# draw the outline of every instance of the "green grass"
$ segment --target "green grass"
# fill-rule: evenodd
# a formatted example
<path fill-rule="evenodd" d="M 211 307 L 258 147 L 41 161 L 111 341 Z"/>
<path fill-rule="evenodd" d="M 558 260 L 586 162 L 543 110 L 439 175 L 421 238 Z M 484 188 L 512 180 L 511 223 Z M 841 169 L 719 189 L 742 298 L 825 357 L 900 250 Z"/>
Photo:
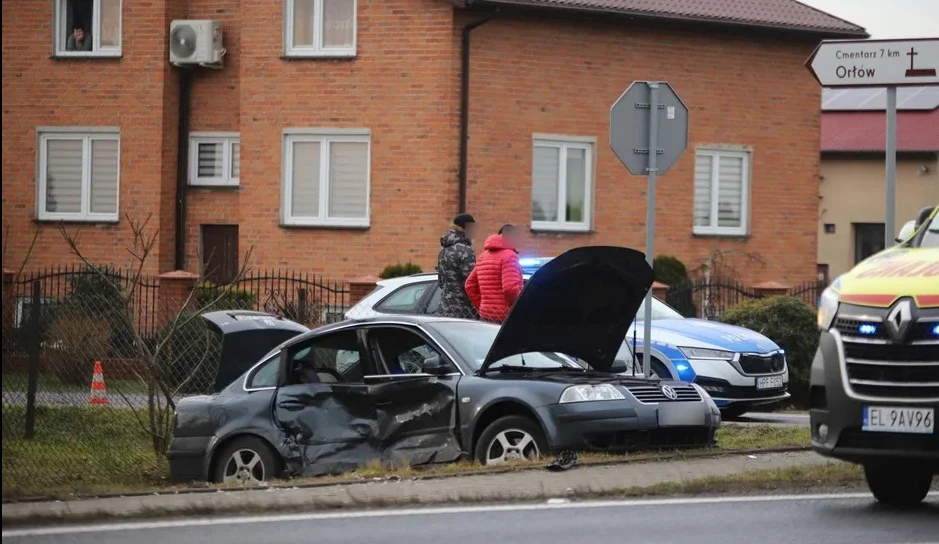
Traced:
<path fill-rule="evenodd" d="M 56 496 L 172 489 L 168 482 L 167 461 L 153 453 L 150 440 L 133 410 L 99 406 L 77 407 L 37 407 L 36 434 L 32 440 L 23 439 L 25 415 L 23 408 L 3 407 L 2 484 L 4 498 L 31 496 Z M 808 446 L 809 429 L 780 426 L 727 424 L 717 432 L 718 447 L 697 453 L 720 453 L 747 450 Z M 350 473 L 328 478 L 303 479 L 298 483 L 326 483 L 378 478 L 455 475 L 466 472 L 524 470 L 545 466 L 545 460 L 515 463 L 510 466 L 488 467 L 466 462 L 418 467 L 403 466 L 388 467 L 374 462 Z M 623 455 L 587 453 L 580 456 L 580 462 L 584 465 L 685 458 L 695 453 L 687 452 L 641 452 Z"/>
<path fill-rule="evenodd" d="M 128 488 L 164 485 L 168 469 L 165 460 L 153 453 L 148 435 L 138 421 L 133 410 L 96 406 L 58 408 L 37 406 L 35 437 L 29 440 L 24 438 L 25 408 L 3 406 L 2 416 L 2 497 L 41 495 L 64 495 L 77 492 L 101 492 Z M 146 417 L 145 412 L 139 411 L 140 417 Z"/>
<path fill-rule="evenodd" d="M 57 375 L 46 373 L 39 373 L 37 391 L 41 394 L 45 392 L 89 392 L 92 375 L 88 375 L 88 384 L 82 385 L 62 382 Z M 147 385 L 143 382 L 138 380 L 108 379 L 105 375 L 105 382 L 109 395 L 114 395 L 115 398 L 120 398 L 120 393 L 129 394 L 147 393 Z M 2 376 L 3 390 L 7 392 L 26 392 L 28 385 L 28 373 L 22 372 L 3 372 Z"/>

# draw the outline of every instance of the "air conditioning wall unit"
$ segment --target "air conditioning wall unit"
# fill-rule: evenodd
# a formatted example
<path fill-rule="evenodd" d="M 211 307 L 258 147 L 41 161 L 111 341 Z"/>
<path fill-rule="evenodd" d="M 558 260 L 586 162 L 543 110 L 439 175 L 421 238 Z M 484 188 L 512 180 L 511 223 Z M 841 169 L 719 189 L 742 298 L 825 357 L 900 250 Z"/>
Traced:
<path fill-rule="evenodd" d="M 175 65 L 207 65 L 220 68 L 225 51 L 221 23 L 215 20 L 173 20 L 170 25 L 169 40 L 170 62 Z"/>

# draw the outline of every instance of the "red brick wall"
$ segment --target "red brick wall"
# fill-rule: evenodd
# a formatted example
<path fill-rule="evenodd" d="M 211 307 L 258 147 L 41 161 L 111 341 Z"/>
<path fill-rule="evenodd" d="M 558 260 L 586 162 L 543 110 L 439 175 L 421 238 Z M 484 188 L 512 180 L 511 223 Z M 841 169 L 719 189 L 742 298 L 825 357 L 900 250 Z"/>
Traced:
<path fill-rule="evenodd" d="M 526 252 L 551 255 L 581 244 L 616 244 L 645 249 L 646 179 L 630 175 L 609 148 L 609 113 L 611 105 L 633 80 L 654 79 L 669 81 L 690 110 L 689 149 L 658 183 L 656 214 L 656 254 L 675 254 L 691 268 L 702 263 L 713 250 L 757 252 L 765 261 L 765 267 L 736 257 L 740 280 L 753 282 L 766 280 L 797 281 L 814 279 L 818 202 L 820 88 L 802 65 L 814 43 L 736 37 L 713 33 L 665 32 L 644 27 L 543 19 L 539 22 L 512 19 L 492 21 L 474 31 L 472 53 L 469 210 L 491 231 L 504 222 L 530 224 L 532 133 L 545 133 L 596 137 L 597 145 L 594 209 L 595 234 L 538 235 L 530 238 Z M 752 145 L 750 239 L 701 238 L 692 236 L 694 146 L 705 143 Z"/>
<path fill-rule="evenodd" d="M 253 246 L 252 266 L 301 269 L 339 279 L 378 273 L 385 265 L 410 260 L 429 270 L 435 265 L 439 237 L 456 210 L 458 190 L 460 27 L 475 18 L 440 0 L 359 0 L 357 60 L 282 60 L 282 5 L 260 0 L 165 0 L 124 6 L 123 61 L 50 61 L 51 2 L 17 2 L 3 10 L 3 224 L 14 226 L 7 261 L 25 254 L 35 216 L 35 126 L 40 125 L 120 125 L 122 132 L 121 212 L 141 219 L 151 212 L 160 227 L 159 272 L 173 268 L 178 78 L 167 62 L 167 28 L 173 18 L 212 18 L 222 20 L 227 51 L 224 71 L 199 71 L 192 95 L 192 131 L 239 131 L 241 136 L 241 188 L 188 190 L 187 269 L 197 271 L 200 224 L 238 223 L 242 254 Z M 505 220 L 527 225 L 530 213 L 531 137 L 536 132 L 597 137 L 594 219 L 595 235 L 541 235 L 531 238 L 527 252 L 553 254 L 575 245 L 609 243 L 640 247 L 644 244 L 645 179 L 629 175 L 610 151 L 607 140 L 609 107 L 632 79 L 655 78 L 670 81 L 691 109 L 691 145 L 677 165 L 659 181 L 656 253 L 672 253 L 694 267 L 714 249 L 758 252 L 766 265 L 745 267 L 742 281 L 813 279 L 817 232 L 819 88 L 801 65 L 813 43 L 736 37 L 708 32 L 685 33 L 603 23 L 509 18 L 488 23 L 473 32 L 469 209 L 490 232 Z M 280 228 L 282 131 L 291 127 L 370 128 L 372 133 L 371 227 L 365 231 Z M 753 147 L 750 239 L 699 238 L 691 236 L 693 145 L 702 143 L 742 144 Z M 92 260 L 121 260 L 130 234 L 124 218 L 117 226 L 88 226 L 82 241 Z M 67 258 L 55 227 L 45 226 L 32 265 L 59 263 Z"/>
<path fill-rule="evenodd" d="M 17 268 L 24 259 L 36 228 L 42 229 L 29 263 L 30 267 L 73 261 L 55 224 L 36 224 L 36 126 L 120 126 L 121 134 L 120 223 L 113 225 L 67 225 L 72 231 L 82 226 L 81 247 L 91 261 L 129 264 L 125 249 L 133 242 L 125 214 L 141 220 L 152 213 L 151 229 L 170 233 L 169 247 L 172 251 L 172 207 L 161 211 L 159 203 L 166 201 L 166 183 L 175 177 L 175 140 L 163 138 L 164 125 L 175 126 L 175 106 L 165 100 L 168 73 L 166 32 L 169 17 L 186 3 L 182 0 L 168 0 L 143 3 L 125 2 L 123 9 L 123 59 L 51 60 L 52 48 L 53 2 L 22 0 L 4 3 L 2 47 L 2 143 L 2 177 L 4 241 L 4 266 Z M 165 259 L 167 246 L 165 236 L 154 250 Z M 155 256 L 150 263 L 150 270 L 156 273 L 159 263 Z M 165 148 L 171 141 L 173 150 Z"/>
<path fill-rule="evenodd" d="M 199 223 L 238 223 L 241 255 L 253 246 L 252 265 L 263 267 L 291 267 L 342 279 L 377 273 L 386 265 L 411 260 L 427 267 L 436 261 L 439 237 L 456 211 L 458 126 L 455 118 L 459 96 L 453 92 L 453 6 L 438 0 L 358 0 L 357 60 L 282 60 L 282 10 L 266 2 L 212 2 L 225 25 L 225 43 L 229 51 L 224 72 L 200 81 L 194 95 L 193 130 L 241 130 L 241 187 L 237 190 L 190 190 L 187 267 L 198 267 Z M 372 133 L 371 192 L 371 228 L 366 231 L 280 228 L 282 131 L 291 127 L 370 128 Z M 196 0 L 192 12 L 200 11 L 209 3 Z M 238 26 L 251 29 L 251 33 L 239 33 Z"/>

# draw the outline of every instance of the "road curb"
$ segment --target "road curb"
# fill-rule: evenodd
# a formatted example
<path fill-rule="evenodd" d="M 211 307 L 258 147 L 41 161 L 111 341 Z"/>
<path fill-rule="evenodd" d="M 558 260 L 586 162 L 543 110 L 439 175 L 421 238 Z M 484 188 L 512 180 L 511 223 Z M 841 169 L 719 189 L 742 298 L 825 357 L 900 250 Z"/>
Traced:
<path fill-rule="evenodd" d="M 810 489 L 824 483 L 816 479 L 808 483 L 789 479 L 774 480 L 758 479 L 751 482 L 744 477 L 748 473 L 795 469 L 796 473 L 813 467 L 840 464 L 805 452 L 766 454 L 735 454 L 731 459 L 719 459 L 728 455 L 714 456 L 686 464 L 685 459 L 662 462 L 654 471 L 637 466 L 594 466 L 568 472 L 535 474 L 519 471 L 510 475 L 487 474 L 467 477 L 457 484 L 448 482 L 449 478 L 391 481 L 363 481 L 353 485 L 304 487 L 205 492 L 177 495 L 159 495 L 13 504 L 4 505 L 2 513 L 3 527 L 57 523 L 76 523 L 109 520 L 126 520 L 267 512 L 285 512 L 480 503 L 518 503 L 560 498 L 571 499 L 675 495 L 730 492 L 744 489 L 789 487 Z"/>
<path fill-rule="evenodd" d="M 28 497 L 2 500 L 3 505 L 69 500 L 85 500 L 109 498 L 130 498 L 148 496 L 170 496 L 224 492 L 237 493 L 264 490 L 295 489 L 309 489 L 402 481 L 427 481 L 485 475 L 492 475 L 538 471 L 545 470 L 544 464 L 531 466 L 459 471 L 455 472 L 422 475 L 418 473 L 408 477 L 393 476 L 351 479 L 347 480 L 323 482 L 312 481 L 300 483 L 277 483 L 258 488 L 226 488 L 214 486 L 182 488 L 162 491 L 158 489 L 147 491 L 70 495 L 67 500 L 57 496 Z M 620 459 L 600 460 L 590 460 L 578 463 L 578 467 L 595 467 L 640 464 L 646 464 L 686 460 L 707 459 L 743 455 L 761 455 L 781 453 L 807 452 L 811 450 L 811 446 L 791 446 L 793 447 L 763 448 L 743 450 L 693 451 L 673 453 L 663 457 L 656 457 L 652 455 L 637 455 Z"/>

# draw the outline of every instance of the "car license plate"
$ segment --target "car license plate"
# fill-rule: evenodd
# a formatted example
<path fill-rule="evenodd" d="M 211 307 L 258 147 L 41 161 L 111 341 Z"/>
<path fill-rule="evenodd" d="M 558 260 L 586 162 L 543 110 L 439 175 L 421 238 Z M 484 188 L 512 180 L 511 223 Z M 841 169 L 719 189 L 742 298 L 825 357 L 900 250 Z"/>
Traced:
<path fill-rule="evenodd" d="M 905 433 L 926 434 L 934 434 L 935 424 L 935 416 L 933 408 L 874 406 L 863 406 L 863 412 L 862 431 L 874 432 Z"/>
<path fill-rule="evenodd" d="M 756 381 L 756 386 L 757 390 L 778 389 L 783 388 L 783 377 L 781 375 L 777 376 L 758 377 Z"/>

